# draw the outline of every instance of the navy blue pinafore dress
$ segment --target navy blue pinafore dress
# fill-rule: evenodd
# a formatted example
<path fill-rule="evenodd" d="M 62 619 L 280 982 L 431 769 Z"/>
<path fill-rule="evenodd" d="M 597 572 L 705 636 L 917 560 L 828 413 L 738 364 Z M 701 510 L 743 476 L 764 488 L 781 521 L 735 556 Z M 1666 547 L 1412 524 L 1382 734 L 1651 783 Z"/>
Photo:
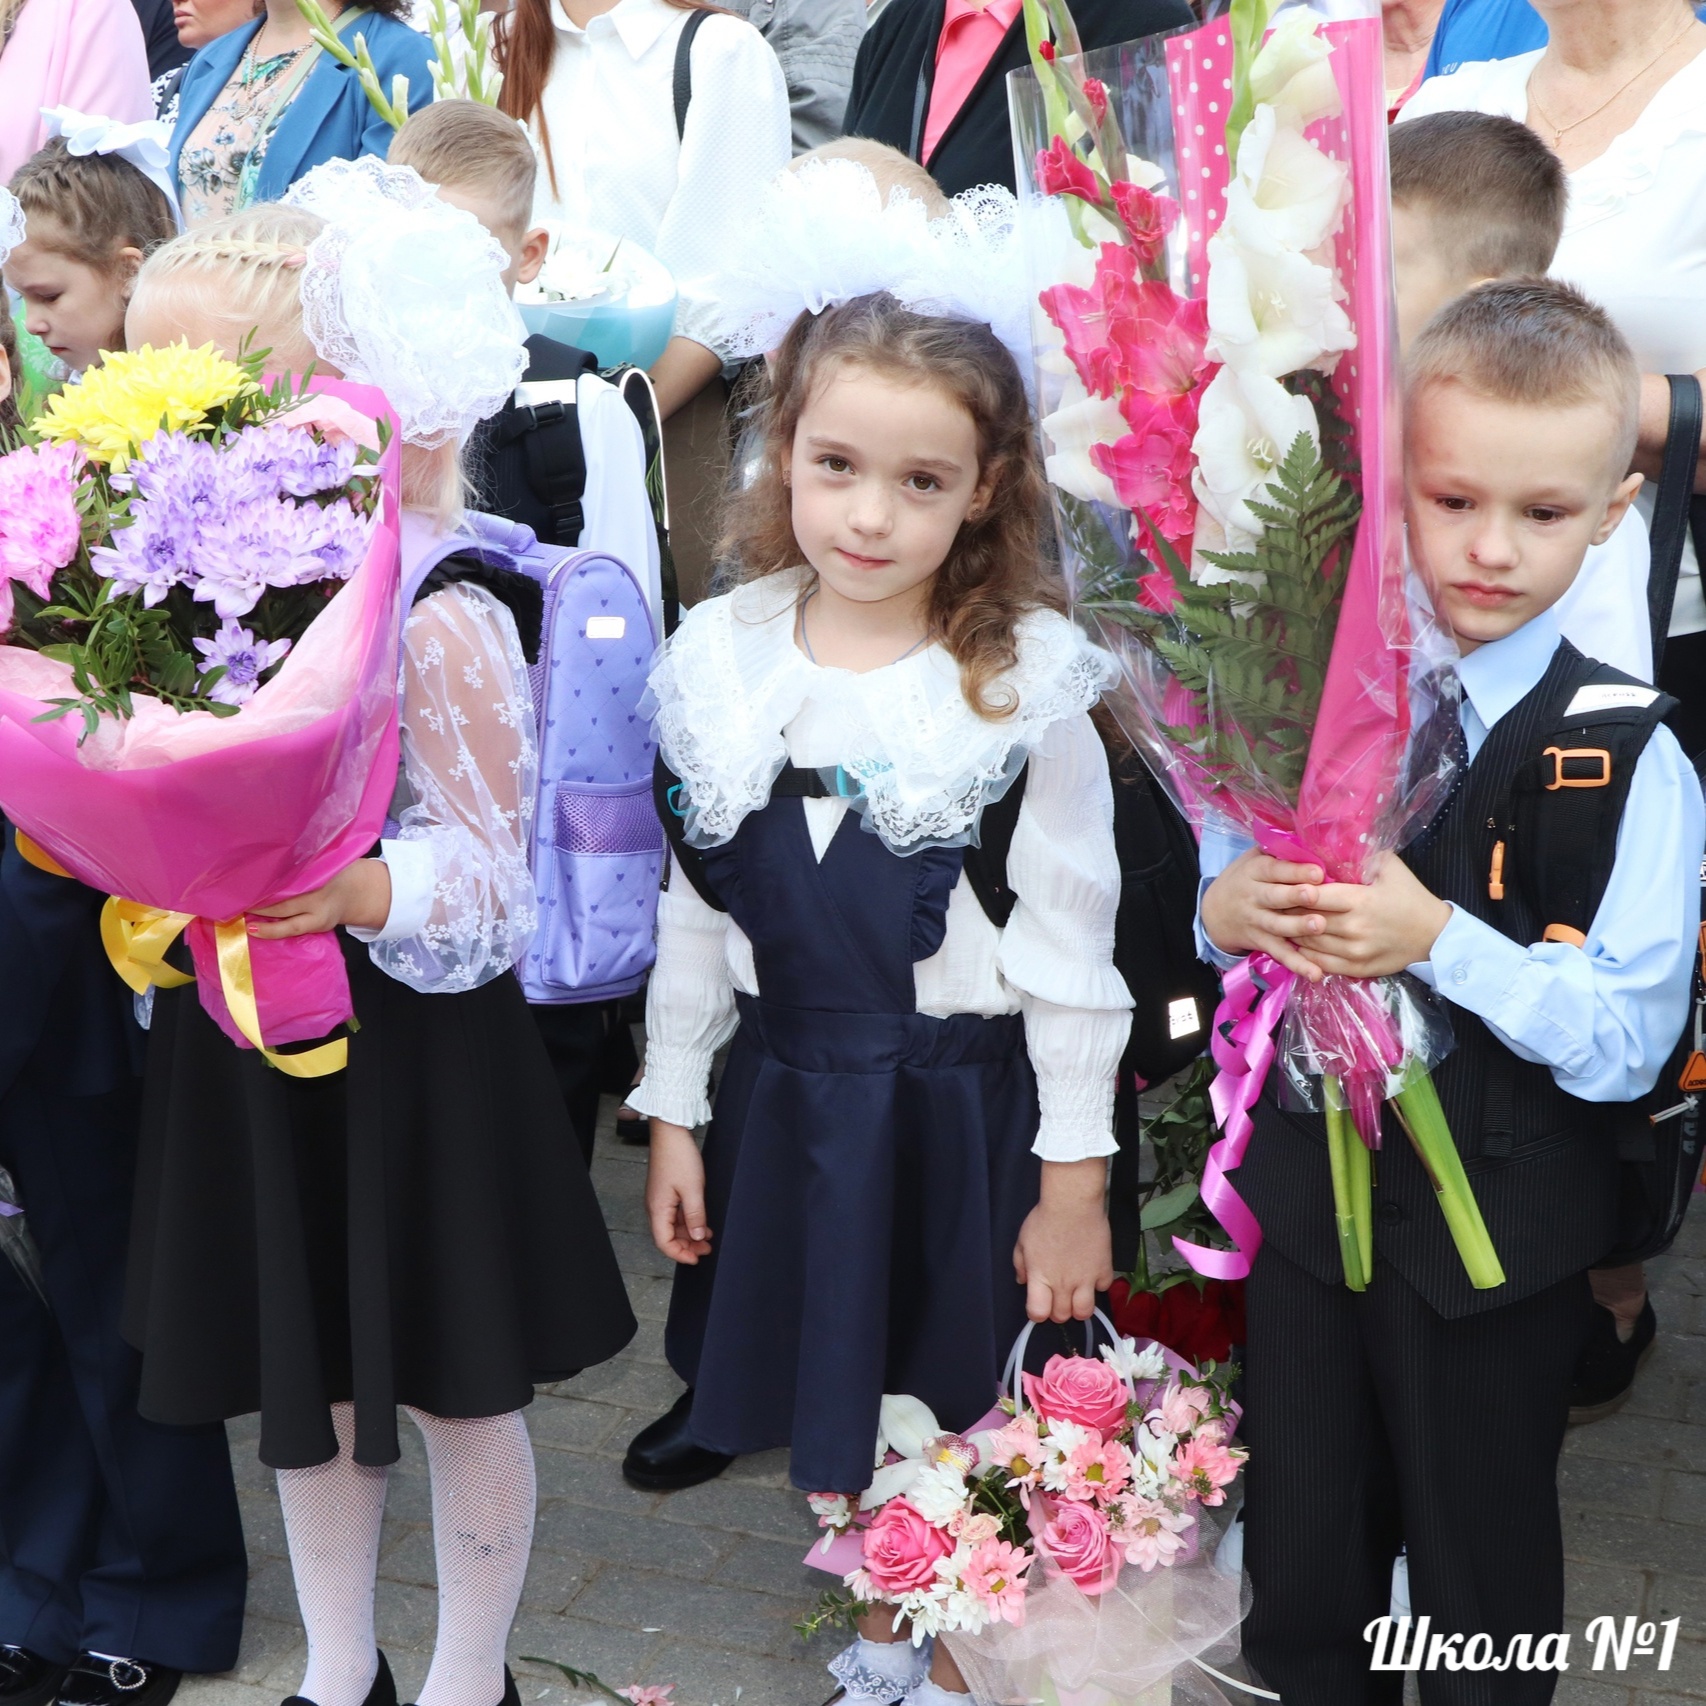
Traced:
<path fill-rule="evenodd" d="M 947 1430 L 966 1429 L 991 1407 L 1002 1362 L 1025 1317 L 1011 1256 L 1022 1222 L 1039 1197 L 1037 1092 L 1020 1015 L 931 1017 L 917 1013 L 913 966 L 939 950 L 963 852 L 946 847 L 897 856 L 849 810 L 819 863 L 800 798 L 776 797 L 745 819 L 729 843 L 703 853 L 706 877 L 752 945 L 760 996 L 739 996 L 740 1019 L 704 1148 L 713 1254 L 676 1272 L 665 1345 L 672 1367 L 695 1388 L 690 1431 L 701 1446 L 737 1455 L 789 1444 L 792 1482 L 805 1490 L 859 1493 L 870 1483 L 882 1394 L 910 1393 L 927 1403 Z"/>

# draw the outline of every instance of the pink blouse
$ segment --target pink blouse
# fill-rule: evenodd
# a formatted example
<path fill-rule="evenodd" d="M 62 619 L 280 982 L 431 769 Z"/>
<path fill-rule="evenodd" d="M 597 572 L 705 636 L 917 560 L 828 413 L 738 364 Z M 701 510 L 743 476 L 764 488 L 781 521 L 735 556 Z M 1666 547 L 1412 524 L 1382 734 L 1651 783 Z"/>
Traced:
<path fill-rule="evenodd" d="M 0 59 L 0 184 L 6 181 L 45 141 L 40 108 L 60 106 L 130 124 L 155 116 L 143 32 L 131 0 L 26 0 Z"/>
<path fill-rule="evenodd" d="M 930 101 L 920 147 L 920 163 L 927 164 L 1000 47 L 1007 32 L 1021 11 L 1022 0 L 992 0 L 980 9 L 967 0 L 946 0 L 943 26 L 938 42 Z"/>

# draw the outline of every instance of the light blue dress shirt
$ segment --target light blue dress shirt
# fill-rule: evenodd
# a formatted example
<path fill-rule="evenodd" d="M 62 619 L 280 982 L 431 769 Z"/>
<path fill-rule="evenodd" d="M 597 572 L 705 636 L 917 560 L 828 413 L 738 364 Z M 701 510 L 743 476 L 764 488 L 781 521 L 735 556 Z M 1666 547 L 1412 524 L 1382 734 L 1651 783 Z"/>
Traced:
<path fill-rule="evenodd" d="M 1669 729 L 1659 727 L 1638 760 L 1618 835 L 1614 868 L 1584 944 L 1538 943 L 1526 947 L 1453 904 L 1452 917 L 1435 942 L 1429 960 L 1407 968 L 1448 1000 L 1478 1015 L 1520 1059 L 1548 1066 L 1558 1087 L 1589 1102 L 1630 1102 L 1650 1091 L 1687 1017 L 1700 917 L 1701 858 L 1706 844 L 1706 808 L 1698 780 Z M 1559 642 L 1558 627 L 1550 610 L 1501 640 L 1479 647 L 1458 664 L 1463 688 L 1462 725 L 1471 761 L 1492 727 L 1539 683 Z M 1199 850 L 1204 887 L 1252 843 L 1229 825 L 1206 826 Z M 1197 935 L 1202 956 L 1223 969 L 1237 962 L 1214 946 L 1200 927 L 1200 890 Z"/>

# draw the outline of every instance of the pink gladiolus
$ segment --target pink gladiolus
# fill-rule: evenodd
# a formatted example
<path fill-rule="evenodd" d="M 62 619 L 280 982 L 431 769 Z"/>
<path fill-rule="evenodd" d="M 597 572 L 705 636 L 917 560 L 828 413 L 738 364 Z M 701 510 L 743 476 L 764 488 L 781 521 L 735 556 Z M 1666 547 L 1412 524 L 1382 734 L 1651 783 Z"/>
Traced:
<path fill-rule="evenodd" d="M 977 1546 L 963 1573 L 964 1587 L 983 1605 L 992 1620 L 1017 1625 L 1024 1623 L 1026 1575 L 1034 1559 L 1024 1548 L 996 1539 L 988 1539 Z"/>
<path fill-rule="evenodd" d="M 1056 135 L 1047 150 L 1039 152 L 1036 163 L 1038 187 L 1046 194 L 1075 196 L 1096 205 L 1104 201 L 1103 189 L 1095 174 L 1071 149 L 1064 139 Z"/>
<path fill-rule="evenodd" d="M 1110 479 L 1121 502 L 1133 510 L 1141 508 L 1174 547 L 1194 532 L 1196 508 L 1190 481 L 1194 424 L 1194 399 L 1186 398 L 1178 409 L 1156 404 L 1143 430 L 1131 432 L 1110 445 L 1091 445 L 1091 464 Z M 1140 547 L 1149 545 L 1147 536 L 1141 536 Z"/>
<path fill-rule="evenodd" d="M 1031 1407 L 1048 1422 L 1065 1421 L 1096 1430 L 1100 1434 L 1112 1433 L 1124 1424 L 1129 1395 L 1123 1382 L 1108 1364 L 1098 1358 L 1052 1355 L 1040 1376 L 1024 1374 L 1023 1381 L 1026 1398 Z"/>
<path fill-rule="evenodd" d="M 636 1706 L 671 1706 L 670 1699 L 674 1684 L 668 1685 L 631 1685 L 614 1691 Z"/>
<path fill-rule="evenodd" d="M 1106 115 L 1108 107 L 1107 90 L 1105 84 L 1096 78 L 1086 77 L 1083 82 L 1083 91 L 1097 123 L 1100 124 Z"/>
<path fill-rule="evenodd" d="M 1128 1492 L 1122 1497 L 1114 1514 L 1116 1543 L 1123 1548 L 1126 1560 L 1146 1572 L 1160 1566 L 1170 1566 L 1186 1547 L 1184 1535 L 1195 1519 L 1187 1513 L 1178 1512 L 1163 1502 Z"/>
<path fill-rule="evenodd" d="M 887 1502 L 877 1513 L 863 1536 L 864 1563 L 874 1585 L 882 1594 L 898 1598 L 930 1584 L 935 1578 L 935 1562 L 953 1551 L 953 1543 L 943 1530 L 930 1523 L 905 1498 L 895 1498 Z"/>
<path fill-rule="evenodd" d="M 1131 1461 L 1129 1451 L 1114 1438 L 1104 1441 L 1088 1440 L 1073 1451 L 1066 1463 L 1067 1497 L 1105 1502 L 1120 1492 L 1131 1478 Z"/>
<path fill-rule="evenodd" d="M 1051 1564 L 1088 1595 L 1104 1593 L 1118 1574 L 1121 1554 L 1113 1544 L 1108 1516 L 1092 1505 L 1066 1500 L 1051 1505 L 1048 1521 L 1036 1536 L 1036 1546 Z"/>
<path fill-rule="evenodd" d="M 1171 1463 L 1171 1472 L 1182 1484 L 1184 1495 L 1207 1506 L 1217 1506 L 1224 1502 L 1226 1488 L 1236 1477 L 1243 1461 L 1243 1453 L 1234 1451 L 1217 1441 L 1195 1436 L 1176 1451 Z"/>
<path fill-rule="evenodd" d="M 1041 1443 L 1035 1418 L 1028 1414 L 1021 1414 L 992 1436 L 990 1443 L 992 1462 L 1006 1469 L 1011 1480 L 1017 1484 L 1027 1487 L 1035 1485 L 1040 1475 L 1045 1453 Z"/>
<path fill-rule="evenodd" d="M 49 597 L 53 575 L 74 560 L 81 540 L 81 527 L 75 501 L 76 477 L 83 454 L 75 444 L 24 446 L 0 458 L 0 632 L 11 626 L 13 607 L 12 581 L 20 581 L 41 599 Z"/>
<path fill-rule="evenodd" d="M 1171 197 L 1156 194 L 1131 182 L 1121 182 L 1110 186 L 1116 214 L 1130 236 L 1141 269 L 1148 267 L 1160 256 L 1168 236 L 1176 224 L 1180 213 L 1179 203 Z"/>
<path fill-rule="evenodd" d="M 1164 571 L 1156 571 L 1136 578 L 1136 594 L 1139 604 L 1146 608 L 1159 613 L 1171 612 L 1180 602 L 1182 595 L 1171 574 Z"/>

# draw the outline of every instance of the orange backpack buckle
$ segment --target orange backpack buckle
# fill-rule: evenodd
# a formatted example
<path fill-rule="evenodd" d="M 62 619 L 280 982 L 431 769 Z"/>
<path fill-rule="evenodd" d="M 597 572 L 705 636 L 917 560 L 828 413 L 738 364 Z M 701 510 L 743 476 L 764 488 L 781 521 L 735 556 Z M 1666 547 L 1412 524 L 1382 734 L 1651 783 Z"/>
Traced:
<path fill-rule="evenodd" d="M 1554 778 L 1545 784 L 1547 792 L 1566 788 L 1596 788 L 1609 785 L 1611 778 L 1611 756 L 1608 750 L 1595 748 L 1567 749 L 1549 745 L 1541 756 L 1552 760 Z M 1592 766 L 1591 772 L 1584 772 L 1582 766 Z"/>

